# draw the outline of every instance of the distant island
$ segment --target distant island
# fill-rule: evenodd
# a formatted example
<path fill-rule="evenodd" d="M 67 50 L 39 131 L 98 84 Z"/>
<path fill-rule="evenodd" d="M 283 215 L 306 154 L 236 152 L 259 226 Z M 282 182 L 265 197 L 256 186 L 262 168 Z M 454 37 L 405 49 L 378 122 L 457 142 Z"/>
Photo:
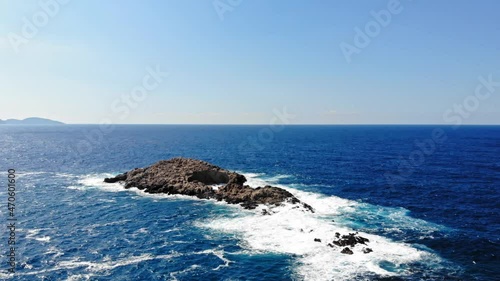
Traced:
<path fill-rule="evenodd" d="M 2 120 L 0 118 L 0 125 L 51 125 L 63 125 L 65 124 L 61 122 L 48 119 L 33 117 L 29 118 L 27 118 L 23 120 L 12 119 Z"/>

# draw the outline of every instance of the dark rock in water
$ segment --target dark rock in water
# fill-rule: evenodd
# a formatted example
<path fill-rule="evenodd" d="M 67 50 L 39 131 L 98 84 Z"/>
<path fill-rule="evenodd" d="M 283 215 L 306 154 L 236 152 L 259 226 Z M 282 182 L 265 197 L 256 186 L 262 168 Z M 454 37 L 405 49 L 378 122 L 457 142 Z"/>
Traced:
<path fill-rule="evenodd" d="M 308 210 L 312 212 L 313 213 L 315 212 L 313 208 L 309 205 L 310 204 L 302 203 L 303 207 Z"/>
<path fill-rule="evenodd" d="M 367 254 L 371 252 L 372 252 L 374 251 L 370 248 L 364 248 L 362 249 L 363 253 Z"/>
<path fill-rule="evenodd" d="M 326 245 L 332 248 L 335 246 L 330 243 L 329 243 Z"/>
<path fill-rule="evenodd" d="M 321 239 L 317 238 L 316 239 L 315 237 L 314 242 L 322 242 Z"/>
<path fill-rule="evenodd" d="M 243 201 L 245 202 L 241 202 L 240 206 L 241 206 L 246 209 L 254 209 L 258 207 L 258 203 L 250 201 Z M 237 204 L 235 203 L 229 203 L 232 204 Z M 210 198 L 205 198 L 208 199 Z"/>
<path fill-rule="evenodd" d="M 268 210 L 264 209 L 262 209 L 262 215 L 271 215 L 271 214 Z"/>
<path fill-rule="evenodd" d="M 336 232 L 335 235 L 336 238 L 340 238 L 340 233 Z"/>
<path fill-rule="evenodd" d="M 224 201 L 230 204 L 238 204 L 247 209 L 254 209 L 260 204 L 273 205 L 277 206 L 287 202 L 294 204 L 299 204 L 306 210 L 314 212 L 313 208 L 309 205 L 301 202 L 289 192 L 281 188 L 269 186 L 255 188 L 245 185 L 246 179 L 243 175 L 223 169 L 219 167 L 200 160 L 181 158 L 173 158 L 173 159 L 161 161 L 148 167 L 136 169 L 112 178 L 107 178 L 103 181 L 107 183 L 123 182 L 125 188 L 135 187 L 148 193 L 155 193 L 178 194 L 193 196 L 203 199 L 214 199 L 220 201 Z M 215 189 L 210 185 L 224 184 L 224 186 Z"/>
<path fill-rule="evenodd" d="M 346 254 L 352 255 L 353 254 L 352 250 L 348 247 L 344 248 L 341 252 L 341 253 Z"/>
<path fill-rule="evenodd" d="M 124 181 L 127 179 L 127 173 L 122 174 L 115 176 L 117 177 L 111 178 L 106 178 L 105 177 L 104 182 L 109 183 L 114 183 Z"/>
<path fill-rule="evenodd" d="M 345 246 L 349 246 L 353 247 L 357 244 L 365 244 L 370 241 L 368 239 L 360 236 L 355 233 L 349 233 L 349 235 L 342 235 L 340 239 L 336 240 L 333 241 L 333 244 L 343 247 Z M 336 236 L 338 239 L 339 234 L 338 236 L 336 232 Z"/>

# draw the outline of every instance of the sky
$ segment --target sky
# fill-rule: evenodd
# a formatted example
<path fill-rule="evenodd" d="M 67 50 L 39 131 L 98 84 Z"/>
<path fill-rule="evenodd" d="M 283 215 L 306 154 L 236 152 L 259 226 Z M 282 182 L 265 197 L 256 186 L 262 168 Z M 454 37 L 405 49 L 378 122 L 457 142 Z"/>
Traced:
<path fill-rule="evenodd" d="M 176 1 L 88 0 L 0 0 L 0 119 L 36 117 L 50 118 L 72 124 L 93 124 L 107 122 L 118 124 L 267 124 L 277 119 L 288 124 L 453 124 L 459 121 L 465 124 L 500 124 L 500 2 L 495 0 L 468 1 L 378 0 L 363 1 L 283 0 L 180 0 Z"/>

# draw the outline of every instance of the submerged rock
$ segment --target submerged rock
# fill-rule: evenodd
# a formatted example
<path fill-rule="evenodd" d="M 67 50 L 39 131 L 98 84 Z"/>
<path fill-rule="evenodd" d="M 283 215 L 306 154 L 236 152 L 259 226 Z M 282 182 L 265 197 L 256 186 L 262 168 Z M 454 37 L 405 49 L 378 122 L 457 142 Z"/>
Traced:
<path fill-rule="evenodd" d="M 348 247 L 344 248 L 341 252 L 343 254 L 347 254 L 351 255 L 353 254 L 352 250 Z"/>
<path fill-rule="evenodd" d="M 173 159 L 161 161 L 146 168 L 138 168 L 111 178 L 103 179 L 107 183 L 114 183 L 119 182 L 123 183 L 125 188 L 135 187 L 149 193 L 179 194 L 193 196 L 203 199 L 215 199 L 219 201 L 224 201 L 230 204 L 238 204 L 247 209 L 254 209 L 260 204 L 273 205 L 277 206 L 287 202 L 294 204 L 299 204 L 303 206 L 305 210 L 314 212 L 313 208 L 309 205 L 301 202 L 289 192 L 281 188 L 269 186 L 253 188 L 243 184 L 247 181 L 243 175 L 223 169 L 219 167 L 200 160 L 184 158 L 173 158 Z M 220 185 L 224 185 L 215 190 L 212 185 Z"/>
<path fill-rule="evenodd" d="M 262 215 L 271 215 L 271 214 L 268 210 L 264 209 L 262 209 Z"/>
<path fill-rule="evenodd" d="M 371 252 L 372 252 L 374 251 L 370 248 L 364 248 L 362 249 L 363 253 L 367 254 Z"/>

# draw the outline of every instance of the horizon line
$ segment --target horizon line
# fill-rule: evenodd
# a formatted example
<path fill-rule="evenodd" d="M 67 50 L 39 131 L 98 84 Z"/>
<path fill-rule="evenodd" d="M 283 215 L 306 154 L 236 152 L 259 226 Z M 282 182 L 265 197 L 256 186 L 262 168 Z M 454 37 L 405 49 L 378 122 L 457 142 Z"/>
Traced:
<path fill-rule="evenodd" d="M 465 124 L 455 125 L 457 124 L 439 123 L 354 123 L 336 124 L 314 123 L 306 123 L 302 124 L 273 124 L 279 126 L 451 126 L 449 127 L 458 126 L 500 126 L 500 123 L 493 123 L 495 124 L 487 123 Z M 238 124 L 224 123 L 215 123 L 211 124 L 197 123 L 113 123 L 109 124 L 87 123 L 67 123 L 61 122 L 61 125 L 106 125 L 110 126 L 117 125 L 170 125 L 193 126 L 271 126 L 270 124 L 262 123 L 253 123 L 249 124 L 243 123 Z M 59 125 L 45 124 L 2 124 L 9 126 L 57 126 Z"/>

